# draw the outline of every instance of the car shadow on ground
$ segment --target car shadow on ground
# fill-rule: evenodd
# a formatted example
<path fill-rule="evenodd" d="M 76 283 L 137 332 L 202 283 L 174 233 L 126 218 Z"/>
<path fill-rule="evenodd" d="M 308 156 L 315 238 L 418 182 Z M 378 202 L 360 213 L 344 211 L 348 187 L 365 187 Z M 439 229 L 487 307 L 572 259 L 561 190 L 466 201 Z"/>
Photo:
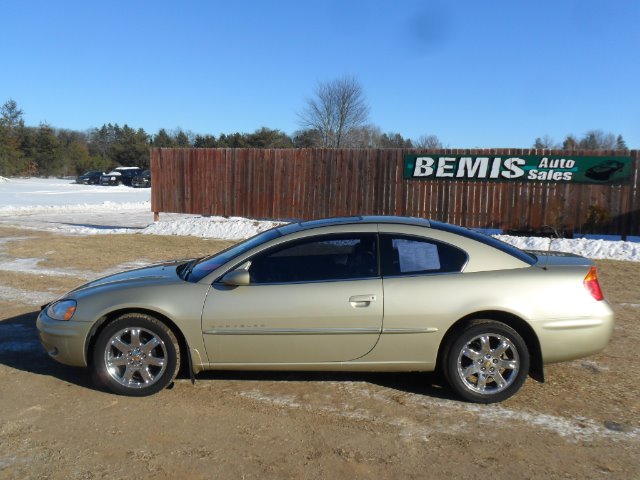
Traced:
<path fill-rule="evenodd" d="M 16 316 L 0 321 L 0 364 L 25 372 L 54 377 L 66 382 L 86 388 L 94 389 L 89 372 L 85 369 L 66 366 L 51 359 L 40 344 L 36 323 L 38 312 L 34 311 Z"/>
<path fill-rule="evenodd" d="M 448 389 L 442 387 L 443 383 L 437 374 L 425 373 L 397 373 L 321 372 L 209 371 L 196 375 L 196 382 L 223 380 L 245 382 L 365 382 L 408 393 L 418 394 L 441 399 L 455 399 Z M 63 365 L 50 358 L 41 345 L 36 325 L 37 310 L 0 321 L 0 363 L 14 369 L 34 374 L 50 376 L 71 384 L 94 390 L 103 390 L 95 386 L 90 373 L 87 369 Z M 181 372 L 180 378 L 189 378 Z"/>
<path fill-rule="evenodd" d="M 226 380 L 244 382 L 340 382 L 364 382 L 407 393 L 423 395 L 429 397 L 450 400 L 458 400 L 455 396 L 446 386 L 440 376 L 434 373 L 408 372 L 379 373 L 375 372 L 314 372 L 298 371 L 294 372 L 240 371 L 209 371 L 199 373 L 196 377 L 196 382 L 205 381 Z"/>

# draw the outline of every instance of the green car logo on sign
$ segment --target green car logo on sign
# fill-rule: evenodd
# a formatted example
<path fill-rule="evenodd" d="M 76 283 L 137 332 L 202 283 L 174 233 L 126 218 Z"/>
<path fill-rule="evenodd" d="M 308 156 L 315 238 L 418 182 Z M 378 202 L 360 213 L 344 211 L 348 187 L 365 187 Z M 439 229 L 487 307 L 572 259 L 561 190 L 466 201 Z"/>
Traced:
<path fill-rule="evenodd" d="M 525 155 L 521 156 L 450 156 L 405 154 L 404 159 L 404 179 L 447 180 L 526 181 L 613 184 L 623 183 L 631 177 L 631 157 L 614 156 L 606 157 Z"/>

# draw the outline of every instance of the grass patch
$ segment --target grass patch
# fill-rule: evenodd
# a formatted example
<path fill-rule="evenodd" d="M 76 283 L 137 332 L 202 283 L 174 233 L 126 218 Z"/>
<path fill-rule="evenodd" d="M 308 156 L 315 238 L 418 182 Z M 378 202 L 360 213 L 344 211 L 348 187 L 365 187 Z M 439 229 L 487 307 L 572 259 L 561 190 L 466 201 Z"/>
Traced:
<path fill-rule="evenodd" d="M 38 236 L 44 233 L 38 231 L 26 229 L 11 227 L 0 226 L 0 238 L 21 237 L 27 237 Z"/>
<path fill-rule="evenodd" d="M 236 242 L 221 240 L 208 240 L 192 237 L 162 236 L 135 234 L 80 236 L 66 236 L 41 232 L 32 232 L 29 238 L 7 243 L 3 249 L 5 254 L 17 258 L 41 258 L 39 265 L 49 268 L 68 268 L 100 272 L 120 264 L 139 261 L 146 262 L 156 262 L 173 259 L 192 258 L 211 254 L 226 248 Z M 24 237 L 23 230 L 16 230 L 15 236 Z"/>
<path fill-rule="evenodd" d="M 598 270 L 599 278 L 605 297 L 609 302 L 616 303 L 621 302 L 640 303 L 640 262 L 630 262 L 610 260 L 595 260 Z"/>
<path fill-rule="evenodd" d="M 88 279 L 69 276 L 36 275 L 32 274 L 16 272 L 12 272 L 2 271 L 2 286 L 7 286 L 16 289 L 38 292 L 51 292 L 55 294 L 61 294 L 89 281 Z"/>

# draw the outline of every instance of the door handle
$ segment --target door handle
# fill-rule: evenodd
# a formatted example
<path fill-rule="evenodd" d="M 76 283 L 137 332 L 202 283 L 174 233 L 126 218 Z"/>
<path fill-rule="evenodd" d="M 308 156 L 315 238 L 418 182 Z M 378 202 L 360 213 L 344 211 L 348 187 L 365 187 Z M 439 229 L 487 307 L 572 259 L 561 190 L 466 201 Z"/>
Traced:
<path fill-rule="evenodd" d="M 367 302 L 376 301 L 377 297 L 375 294 L 368 294 L 366 295 L 355 295 L 350 297 L 349 300 L 351 302 Z"/>
<path fill-rule="evenodd" d="M 352 307 L 357 308 L 365 307 L 369 306 L 371 302 L 376 301 L 377 297 L 375 294 L 369 294 L 365 295 L 356 295 L 349 297 L 349 301 Z"/>

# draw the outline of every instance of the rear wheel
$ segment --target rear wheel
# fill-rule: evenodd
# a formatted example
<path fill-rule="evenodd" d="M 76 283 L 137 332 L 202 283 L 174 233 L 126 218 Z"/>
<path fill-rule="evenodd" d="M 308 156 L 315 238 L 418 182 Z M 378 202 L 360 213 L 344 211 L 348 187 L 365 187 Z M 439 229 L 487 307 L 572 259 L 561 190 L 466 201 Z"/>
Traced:
<path fill-rule="evenodd" d="M 93 354 L 93 366 L 95 375 L 98 382 L 117 394 L 133 396 L 144 396 L 153 394 L 165 388 L 175 377 L 179 369 L 179 345 L 175 336 L 167 326 L 152 316 L 133 313 L 123 315 L 108 325 L 98 336 Z"/>
<path fill-rule="evenodd" d="M 497 321 L 485 320 L 473 322 L 454 337 L 448 347 L 443 367 L 445 376 L 452 389 L 465 400 L 480 403 L 491 403 L 503 401 L 517 392 L 525 381 L 528 373 L 530 361 L 526 344 L 520 335 L 509 326 Z"/>

